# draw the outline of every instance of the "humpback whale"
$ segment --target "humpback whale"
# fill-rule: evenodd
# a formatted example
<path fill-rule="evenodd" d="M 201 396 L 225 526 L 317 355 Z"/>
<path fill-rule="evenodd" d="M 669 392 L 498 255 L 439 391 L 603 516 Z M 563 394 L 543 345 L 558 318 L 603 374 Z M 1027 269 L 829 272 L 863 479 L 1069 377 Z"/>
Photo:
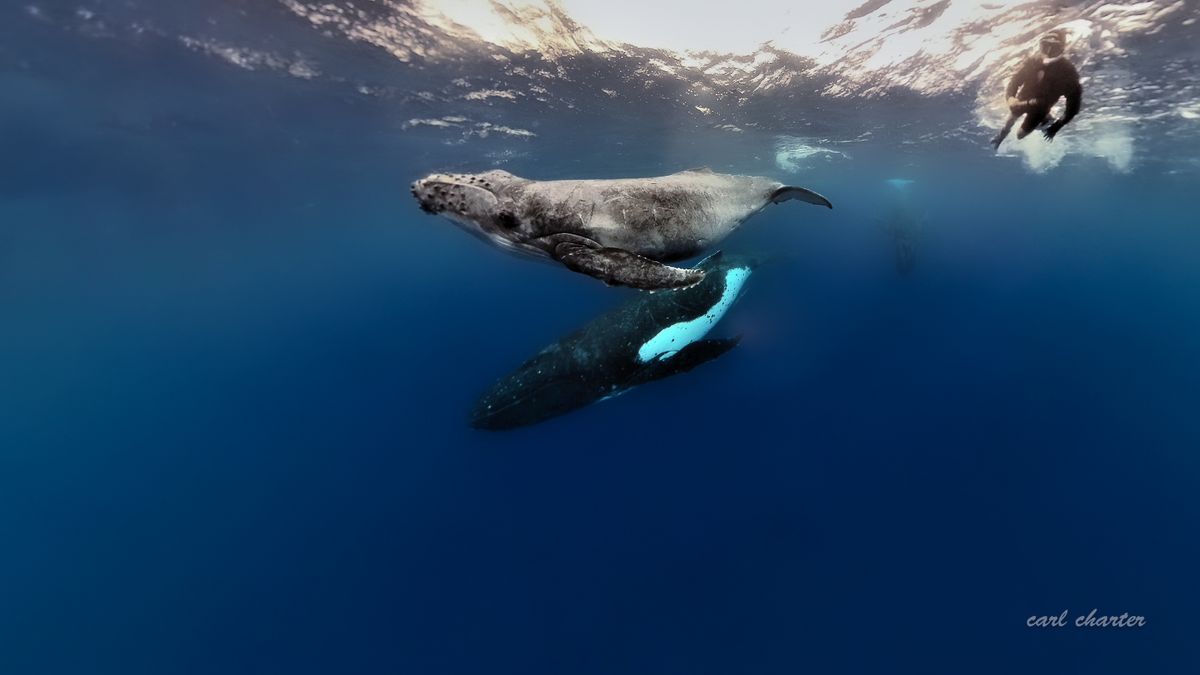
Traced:
<path fill-rule="evenodd" d="M 652 290 L 688 287 L 702 280 L 703 269 L 674 267 L 666 264 L 691 258 L 708 250 L 769 204 L 793 200 L 833 208 L 826 198 L 806 188 L 784 185 L 768 178 L 720 174 L 701 168 L 653 178 L 535 181 L 498 170 L 477 174 L 432 174 L 413 183 L 410 189 L 424 211 L 446 216 L 477 237 L 512 252 L 554 260 L 571 270 L 595 277 L 609 284 Z"/>
<path fill-rule="evenodd" d="M 691 287 L 655 293 L 641 293 L 547 347 L 500 380 L 479 398 L 471 414 L 472 427 L 489 430 L 502 430 L 533 424 L 620 394 L 636 386 L 687 371 L 721 356 L 737 345 L 739 338 L 705 339 L 707 335 L 737 300 L 757 263 L 746 258 L 722 256 L 718 252 L 695 267 L 705 273 L 702 280 Z"/>

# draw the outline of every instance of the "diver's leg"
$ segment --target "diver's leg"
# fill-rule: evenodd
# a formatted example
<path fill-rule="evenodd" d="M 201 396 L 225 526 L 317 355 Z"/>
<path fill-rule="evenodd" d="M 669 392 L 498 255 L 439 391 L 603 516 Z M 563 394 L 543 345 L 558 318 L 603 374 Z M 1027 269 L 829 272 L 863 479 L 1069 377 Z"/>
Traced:
<path fill-rule="evenodd" d="M 991 143 L 996 150 L 1010 132 L 1016 121 L 1020 117 L 1020 113 L 1014 113 L 1009 114 L 1011 115 L 1003 127 L 994 138 Z"/>
<path fill-rule="evenodd" d="M 1045 109 L 1035 109 L 1028 112 L 1022 124 L 1017 133 L 1017 138 L 1022 139 L 1039 127 L 1049 115 L 1049 110 Z"/>

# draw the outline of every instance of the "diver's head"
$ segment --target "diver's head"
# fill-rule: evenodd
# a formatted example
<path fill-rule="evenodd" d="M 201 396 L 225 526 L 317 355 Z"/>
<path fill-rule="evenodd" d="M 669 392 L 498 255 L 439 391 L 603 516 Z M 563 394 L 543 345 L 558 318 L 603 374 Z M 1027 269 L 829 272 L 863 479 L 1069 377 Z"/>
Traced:
<path fill-rule="evenodd" d="M 1064 33 L 1060 30 L 1054 30 L 1044 35 L 1040 40 L 1040 49 L 1042 54 L 1047 58 L 1056 58 L 1063 55 L 1066 42 Z"/>
<path fill-rule="evenodd" d="M 424 212 L 447 216 L 472 233 L 493 240 L 508 240 L 521 223 L 514 210 L 511 198 L 505 193 L 508 188 L 527 181 L 503 170 L 495 170 L 477 174 L 432 174 L 411 184 L 411 192 Z"/>

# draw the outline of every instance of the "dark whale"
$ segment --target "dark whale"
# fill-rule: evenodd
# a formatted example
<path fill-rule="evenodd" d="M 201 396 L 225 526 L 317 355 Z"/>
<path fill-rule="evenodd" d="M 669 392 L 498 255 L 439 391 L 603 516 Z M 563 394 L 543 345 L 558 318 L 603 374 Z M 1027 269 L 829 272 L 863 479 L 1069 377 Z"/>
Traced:
<path fill-rule="evenodd" d="M 715 254 L 696 266 L 705 273 L 702 281 L 690 287 L 651 294 L 640 294 L 547 347 L 499 381 L 479 398 L 471 414 L 471 425 L 480 429 L 501 430 L 534 424 L 624 392 L 636 386 L 687 371 L 723 355 L 738 343 L 738 338 L 710 339 L 704 338 L 738 298 L 755 265 L 752 261 Z"/>

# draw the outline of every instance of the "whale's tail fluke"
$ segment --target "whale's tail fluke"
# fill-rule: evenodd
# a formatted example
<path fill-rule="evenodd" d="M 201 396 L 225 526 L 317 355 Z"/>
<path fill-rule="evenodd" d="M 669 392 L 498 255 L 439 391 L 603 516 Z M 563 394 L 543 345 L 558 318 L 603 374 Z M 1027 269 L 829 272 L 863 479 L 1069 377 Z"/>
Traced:
<path fill-rule="evenodd" d="M 779 203 L 795 199 L 816 205 L 823 206 L 832 209 L 832 204 L 827 198 L 815 192 L 802 187 L 794 186 L 784 186 L 775 190 L 771 196 L 772 203 Z"/>

